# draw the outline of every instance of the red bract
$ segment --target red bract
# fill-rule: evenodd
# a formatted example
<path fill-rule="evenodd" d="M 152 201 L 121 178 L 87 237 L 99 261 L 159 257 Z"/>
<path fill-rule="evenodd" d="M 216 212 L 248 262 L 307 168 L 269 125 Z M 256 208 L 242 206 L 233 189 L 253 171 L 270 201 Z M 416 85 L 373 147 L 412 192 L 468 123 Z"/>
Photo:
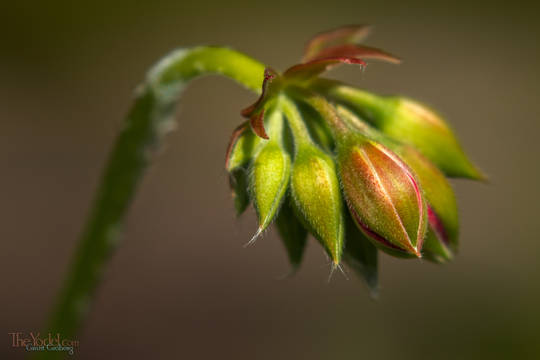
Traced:
<path fill-rule="evenodd" d="M 318 76 L 331 68 L 341 64 L 355 64 L 364 66 L 367 64 L 362 59 L 352 56 L 334 56 L 336 57 L 320 58 L 304 63 L 295 65 L 286 70 L 284 74 L 285 78 L 303 80 Z"/>
<path fill-rule="evenodd" d="M 401 63 L 401 59 L 389 53 L 377 48 L 360 45 L 345 44 L 347 45 L 343 45 L 331 47 L 321 50 L 313 60 L 320 59 L 335 57 L 350 57 L 366 59 L 372 59 L 384 61 L 391 63 L 397 64 Z"/>
<path fill-rule="evenodd" d="M 249 119 L 252 128 L 255 133 L 260 137 L 264 139 L 268 139 L 264 126 L 264 118 L 265 106 L 269 98 L 269 87 L 273 79 L 277 77 L 278 75 L 276 71 L 270 68 L 265 69 L 264 77 L 261 94 L 255 103 L 241 111 L 241 115 Z"/>
<path fill-rule="evenodd" d="M 295 84 L 310 80 L 335 67 L 342 64 L 355 64 L 363 67 L 367 65 L 363 59 L 375 59 L 397 64 L 402 61 L 397 57 L 379 49 L 358 44 L 369 34 L 370 27 L 363 25 L 355 25 L 341 28 L 322 33 L 313 38 L 307 45 L 302 63 L 291 66 L 281 75 L 269 68 L 265 69 L 261 95 L 254 104 L 246 108 L 241 112 L 243 116 L 248 118 L 255 133 L 263 139 L 268 139 L 264 126 L 264 111 L 268 103 L 280 89 L 286 87 L 289 83 Z M 280 80 L 279 84 L 271 88 L 272 81 L 278 76 Z"/>
<path fill-rule="evenodd" d="M 367 25 L 350 25 L 317 34 L 307 43 L 304 53 L 303 62 L 310 61 L 319 56 L 320 51 L 331 46 L 337 46 L 347 44 L 358 44 L 364 40 L 369 34 L 371 30 L 371 27 Z"/>

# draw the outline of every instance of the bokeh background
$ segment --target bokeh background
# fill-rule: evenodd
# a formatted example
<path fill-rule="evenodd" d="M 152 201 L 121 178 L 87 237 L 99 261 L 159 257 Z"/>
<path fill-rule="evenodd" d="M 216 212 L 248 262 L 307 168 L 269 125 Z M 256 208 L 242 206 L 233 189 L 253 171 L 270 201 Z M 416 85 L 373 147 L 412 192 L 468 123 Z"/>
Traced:
<path fill-rule="evenodd" d="M 272 230 L 251 248 L 242 247 L 257 228 L 252 211 L 236 221 L 223 165 L 225 149 L 232 129 L 240 122 L 239 110 L 254 100 L 254 96 L 225 78 L 206 78 L 196 81 L 185 95 L 178 113 L 178 130 L 168 137 L 167 145 L 143 181 L 128 218 L 124 240 L 108 268 L 87 325 L 81 333 L 79 359 L 165 359 L 540 359 L 540 232 L 539 97 L 540 62 L 538 6 L 526 1 L 308 1 L 92 1 L 3 1 L 0 13 L 0 285 L 0 359 L 20 359 L 24 352 L 11 348 L 8 332 L 40 330 L 67 269 L 108 152 L 132 99 L 132 91 L 152 63 L 173 48 L 199 44 L 228 44 L 281 70 L 299 59 L 304 42 L 315 32 L 345 24 L 366 22 L 377 26 L 368 43 L 394 52 L 406 60 L 401 66 L 372 63 L 363 74 L 357 68 L 336 70 L 330 75 L 382 93 L 403 93 L 433 105 L 448 117 L 471 157 L 491 178 L 490 185 L 455 180 L 462 220 L 461 253 L 451 265 L 442 266 L 381 256 L 381 292 L 378 300 L 371 300 L 364 285 L 351 274 L 349 281 L 337 274 L 328 284 L 329 266 L 319 246 L 311 239 L 301 271 L 292 279 L 278 280 L 289 271 L 285 253 Z"/>

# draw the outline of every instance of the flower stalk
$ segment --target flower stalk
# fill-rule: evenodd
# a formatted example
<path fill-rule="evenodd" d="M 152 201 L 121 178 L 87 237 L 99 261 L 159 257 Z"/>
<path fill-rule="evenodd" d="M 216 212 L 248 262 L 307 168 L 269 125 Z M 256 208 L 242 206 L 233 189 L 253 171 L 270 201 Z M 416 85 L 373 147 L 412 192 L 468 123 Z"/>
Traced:
<path fill-rule="evenodd" d="M 95 291 L 105 271 L 107 261 L 116 249 L 120 240 L 123 225 L 129 206 L 135 195 L 138 186 L 152 158 L 153 154 L 160 146 L 166 134 L 172 129 L 175 108 L 182 91 L 190 81 L 200 76 L 213 74 L 226 76 L 259 94 L 265 68 L 263 64 L 245 55 L 231 49 L 218 47 L 197 47 L 190 49 L 181 49 L 173 52 L 160 61 L 149 73 L 145 81 L 137 89 L 133 107 L 126 118 L 124 129 L 117 137 L 106 166 L 85 228 L 83 232 L 74 257 L 46 330 L 60 333 L 67 338 L 72 337 L 81 326 L 89 311 Z M 39 352 L 36 357 L 44 359 L 62 358 L 62 352 Z"/>

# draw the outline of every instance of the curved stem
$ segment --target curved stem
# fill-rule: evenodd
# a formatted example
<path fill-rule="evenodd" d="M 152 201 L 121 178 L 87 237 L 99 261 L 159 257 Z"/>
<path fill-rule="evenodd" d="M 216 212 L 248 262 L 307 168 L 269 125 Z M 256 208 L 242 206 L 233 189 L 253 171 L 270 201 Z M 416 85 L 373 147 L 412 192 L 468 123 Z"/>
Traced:
<path fill-rule="evenodd" d="M 147 167 L 151 161 L 154 150 L 159 147 L 165 134 L 171 129 L 176 104 L 187 82 L 201 75 L 216 74 L 227 76 L 255 92 L 260 92 L 265 66 L 259 62 L 245 55 L 230 49 L 218 47 L 198 47 L 189 49 L 181 49 L 173 52 L 162 60 L 149 72 L 145 82 L 139 86 L 133 107 L 128 114 L 124 128 L 118 136 L 111 152 L 87 223 L 79 244 L 72 264 L 51 317 L 47 330 L 64 338 L 71 338 L 81 326 L 90 307 L 94 291 L 99 283 L 107 261 L 116 248 L 122 231 L 123 222 L 130 204 L 136 193 L 137 187 Z M 36 354 L 42 358 L 63 358 L 66 352 L 51 351 L 44 351 Z"/>

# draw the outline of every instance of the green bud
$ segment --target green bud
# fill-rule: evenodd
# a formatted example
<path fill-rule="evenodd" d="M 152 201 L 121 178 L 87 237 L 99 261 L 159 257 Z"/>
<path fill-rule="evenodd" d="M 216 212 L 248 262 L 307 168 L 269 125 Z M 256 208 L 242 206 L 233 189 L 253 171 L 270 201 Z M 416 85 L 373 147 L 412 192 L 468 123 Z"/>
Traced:
<path fill-rule="evenodd" d="M 343 249 L 344 224 L 341 195 L 338 179 L 335 170 L 333 159 L 314 143 L 304 120 L 304 113 L 300 113 L 296 104 L 286 96 L 281 96 L 279 102 L 281 108 L 286 116 L 293 136 L 295 153 L 291 177 L 291 194 L 294 200 L 294 207 L 298 217 L 304 225 L 323 246 L 336 266 L 340 263 Z"/>
<path fill-rule="evenodd" d="M 282 136 L 283 130 L 283 117 L 280 112 L 274 111 L 269 117 L 268 124 L 270 140 L 263 140 L 255 156 L 251 169 L 251 189 L 255 207 L 259 220 L 259 227 L 257 235 L 267 228 L 272 221 L 278 210 L 286 191 L 289 182 L 291 165 L 290 156 L 284 148 Z"/>
<path fill-rule="evenodd" d="M 453 256 L 453 252 L 457 251 L 458 243 L 459 224 L 457 204 L 453 190 L 451 186 L 439 169 L 412 147 L 408 146 L 400 146 L 393 149 L 414 172 L 424 192 L 425 197 L 428 204 L 428 215 L 429 229 L 426 238 L 424 242 L 423 253 L 427 259 L 439 262 L 443 262 L 451 260 Z"/>
<path fill-rule="evenodd" d="M 370 138 L 382 144 L 394 152 L 411 168 L 423 191 L 428 205 L 428 218 L 429 226 L 423 247 L 423 253 L 427 259 L 439 262 L 451 260 L 453 251 L 457 251 L 459 230 L 457 205 L 453 190 L 442 172 L 418 151 L 411 146 L 400 143 L 382 134 L 361 120 L 352 113 L 339 105 L 337 109 L 341 117 L 351 126 Z"/>
<path fill-rule="evenodd" d="M 390 113 L 382 121 L 381 130 L 388 135 L 416 147 L 445 173 L 449 176 L 477 179 L 485 178 L 466 156 L 461 146 L 450 128 L 442 118 L 442 117 L 424 105 L 412 100 L 400 97 L 386 98 Z"/>
<path fill-rule="evenodd" d="M 276 219 L 276 226 L 288 254 L 289 261 L 293 268 L 295 271 L 300 265 L 307 241 L 307 231 L 297 218 L 289 201 L 284 201 Z"/>
<path fill-rule="evenodd" d="M 441 242 L 441 237 L 437 235 L 431 225 L 430 226 L 427 232 L 423 247 L 423 254 L 424 258 L 428 260 L 433 262 L 442 264 L 448 262 L 452 260 L 454 255 L 450 249 L 443 240 Z"/>
<path fill-rule="evenodd" d="M 344 192 L 353 218 L 359 227 L 373 242 L 380 249 L 393 255 L 414 256 L 419 257 L 426 230 L 427 207 L 422 193 L 416 179 L 405 164 L 400 160 L 398 156 L 383 146 L 359 134 L 351 131 L 348 136 L 341 137 L 338 143 L 338 166 Z"/>
<path fill-rule="evenodd" d="M 293 165 L 291 181 L 291 190 L 296 206 L 301 213 L 313 235 L 319 240 L 335 264 L 339 264 L 343 249 L 344 223 L 340 190 L 334 164 L 331 157 L 315 146 L 307 143 L 300 143 L 297 147 Z"/>
<path fill-rule="evenodd" d="M 453 132 L 441 116 L 431 109 L 416 101 L 402 97 L 381 97 L 365 91 L 351 87 L 338 84 L 334 82 L 321 80 L 314 84 L 315 87 L 321 89 L 336 100 L 347 104 L 385 134 L 398 140 L 416 147 L 425 156 L 442 170 L 446 175 L 454 177 L 463 177 L 473 179 L 485 179 L 484 175 L 473 165 L 464 152 Z"/>
<path fill-rule="evenodd" d="M 246 168 L 254 155 L 255 151 L 262 140 L 260 137 L 256 136 L 247 124 L 243 123 L 234 131 L 227 150 L 226 161 L 226 168 L 228 172 L 232 172 L 237 169 L 242 167 Z"/>
<path fill-rule="evenodd" d="M 377 249 L 363 233 L 358 228 L 351 217 L 347 214 L 346 219 L 346 237 L 344 253 L 344 260 L 348 267 L 355 271 L 359 276 L 365 280 L 374 297 L 377 293 L 378 287 L 378 253 Z"/>
<path fill-rule="evenodd" d="M 230 140 L 226 155 L 226 169 L 229 173 L 229 182 L 232 193 L 235 208 L 237 216 L 241 215 L 245 211 L 248 206 L 250 201 L 248 191 L 248 167 L 251 162 L 256 149 L 262 140 L 253 133 L 248 124 L 244 123 L 235 129 Z"/>

